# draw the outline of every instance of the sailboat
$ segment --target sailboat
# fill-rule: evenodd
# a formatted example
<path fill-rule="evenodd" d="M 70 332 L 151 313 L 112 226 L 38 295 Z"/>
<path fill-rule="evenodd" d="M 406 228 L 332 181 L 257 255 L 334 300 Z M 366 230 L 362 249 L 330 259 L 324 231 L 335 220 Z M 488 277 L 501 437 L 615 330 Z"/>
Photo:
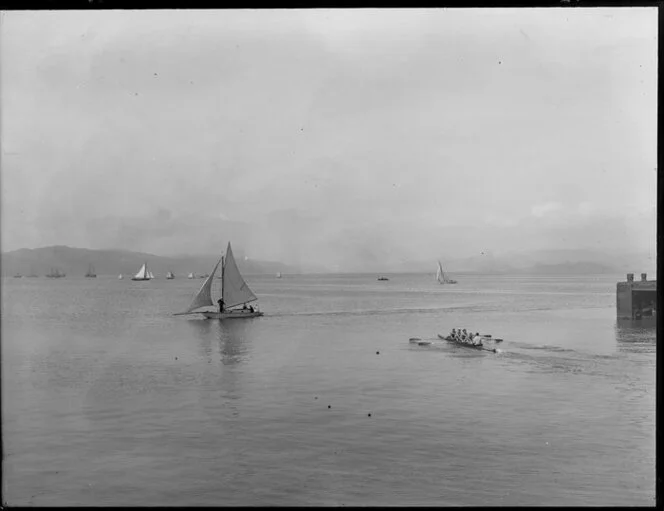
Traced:
<path fill-rule="evenodd" d="M 85 275 L 85 277 L 90 278 L 96 278 L 97 276 L 95 272 L 94 273 L 94 268 L 92 264 L 90 264 L 87 272 Z"/>
<path fill-rule="evenodd" d="M 438 261 L 438 267 L 436 275 L 436 280 L 437 280 L 439 284 L 456 284 L 457 282 L 458 281 L 452 279 L 448 279 L 444 271 L 443 270 L 442 265 L 440 261 Z"/>
<path fill-rule="evenodd" d="M 279 272 L 276 274 L 276 278 L 282 278 L 282 274 L 283 273 Z"/>
<path fill-rule="evenodd" d="M 189 273 L 188 278 L 189 279 L 193 279 L 195 278 L 193 273 Z"/>
<path fill-rule="evenodd" d="M 173 279 L 175 278 L 174 274 L 170 271 L 168 271 L 166 277 L 166 279 Z"/>
<path fill-rule="evenodd" d="M 124 278 L 122 274 L 119 274 L 117 278 L 120 280 L 122 280 Z"/>
<path fill-rule="evenodd" d="M 252 307 L 247 309 L 245 305 L 258 299 L 247 285 L 242 276 L 237 265 L 229 241 L 225 257 L 223 256 L 218 260 L 212 272 L 207 278 L 185 312 L 175 314 L 177 315 L 199 313 L 210 319 L 236 319 L 263 316 L 263 313 Z M 221 296 L 220 300 L 222 304 L 219 311 L 195 311 L 203 307 L 216 305 L 212 297 L 212 286 L 215 273 L 221 263 Z M 235 308 L 242 304 L 243 308 Z"/>
<path fill-rule="evenodd" d="M 146 281 L 151 279 L 150 275 L 147 269 L 147 262 L 143 264 L 143 265 L 137 274 L 133 277 L 132 276 L 132 280 L 139 281 Z"/>
<path fill-rule="evenodd" d="M 57 268 L 55 269 L 52 268 L 50 272 L 46 275 L 46 277 L 51 278 L 62 278 L 66 276 L 66 274 L 65 273 L 61 273 Z"/>

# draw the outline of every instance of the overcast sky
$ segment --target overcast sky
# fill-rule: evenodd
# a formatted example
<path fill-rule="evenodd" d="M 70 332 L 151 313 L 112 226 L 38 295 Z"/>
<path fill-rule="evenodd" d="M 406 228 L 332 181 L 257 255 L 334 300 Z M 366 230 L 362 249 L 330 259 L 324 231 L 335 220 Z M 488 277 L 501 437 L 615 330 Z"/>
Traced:
<path fill-rule="evenodd" d="M 2 251 L 59 244 L 90 248 L 121 248 L 165 255 L 221 252 L 229 239 L 251 257 L 293 263 L 310 261 L 342 268 L 356 259 L 384 261 L 471 256 L 479 252 L 569 248 L 655 251 L 656 161 L 657 9 L 578 9 L 131 11 L 3 12 L 0 30 Z"/>

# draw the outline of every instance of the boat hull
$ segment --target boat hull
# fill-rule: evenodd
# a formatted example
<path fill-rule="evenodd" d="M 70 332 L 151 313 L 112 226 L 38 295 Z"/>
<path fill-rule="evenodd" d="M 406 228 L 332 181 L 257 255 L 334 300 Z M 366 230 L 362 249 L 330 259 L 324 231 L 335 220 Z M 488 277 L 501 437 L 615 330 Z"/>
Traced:
<path fill-rule="evenodd" d="M 443 336 L 438 333 L 438 337 L 443 340 L 450 342 L 459 346 L 465 347 L 470 349 L 474 349 L 480 351 L 485 351 L 496 352 L 496 348 L 488 348 L 481 345 L 474 345 L 467 343 L 459 341 L 453 339 L 448 336 Z"/>
<path fill-rule="evenodd" d="M 210 312 L 206 311 L 200 313 L 208 319 L 219 319 L 223 320 L 230 319 L 242 319 L 258 317 L 265 315 L 263 312 L 257 311 L 252 312 L 248 311 L 238 310 L 238 311 L 218 313 L 220 312 Z"/>
<path fill-rule="evenodd" d="M 138 278 L 132 277 L 132 279 L 130 280 L 137 281 L 148 281 L 152 279 L 148 278 Z"/>

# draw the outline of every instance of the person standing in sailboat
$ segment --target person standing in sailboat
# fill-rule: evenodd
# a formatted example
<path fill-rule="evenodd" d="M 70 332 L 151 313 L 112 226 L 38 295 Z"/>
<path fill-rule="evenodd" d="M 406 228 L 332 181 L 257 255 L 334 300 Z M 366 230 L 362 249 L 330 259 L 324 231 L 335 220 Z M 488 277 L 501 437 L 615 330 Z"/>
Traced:
<path fill-rule="evenodd" d="M 217 302 L 219 306 L 219 312 L 222 313 L 223 313 L 224 309 L 224 303 L 223 298 L 222 298 L 217 301 Z"/>

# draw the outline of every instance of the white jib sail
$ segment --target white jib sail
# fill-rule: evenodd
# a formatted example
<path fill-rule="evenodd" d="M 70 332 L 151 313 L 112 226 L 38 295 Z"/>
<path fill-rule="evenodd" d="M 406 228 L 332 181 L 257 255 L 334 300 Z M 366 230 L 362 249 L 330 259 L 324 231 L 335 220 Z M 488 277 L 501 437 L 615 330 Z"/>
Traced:
<path fill-rule="evenodd" d="M 232 252 L 231 246 L 229 241 L 227 249 L 225 262 L 223 270 L 222 295 L 225 307 L 231 307 L 257 300 L 257 298 L 247 285 L 239 271 Z"/>
<path fill-rule="evenodd" d="M 141 279 L 146 278 L 146 265 L 145 262 L 139 271 L 134 277 L 135 278 L 139 278 Z"/>
<path fill-rule="evenodd" d="M 214 305 L 211 294 L 211 289 L 214 275 L 221 261 L 221 257 L 215 266 L 213 271 L 203 284 L 197 294 L 192 301 L 189 307 L 185 312 L 191 312 L 196 309 L 206 306 Z"/>
<path fill-rule="evenodd" d="M 445 282 L 445 278 L 440 261 L 438 261 L 438 268 L 436 276 L 436 278 L 439 283 L 443 283 Z"/>

